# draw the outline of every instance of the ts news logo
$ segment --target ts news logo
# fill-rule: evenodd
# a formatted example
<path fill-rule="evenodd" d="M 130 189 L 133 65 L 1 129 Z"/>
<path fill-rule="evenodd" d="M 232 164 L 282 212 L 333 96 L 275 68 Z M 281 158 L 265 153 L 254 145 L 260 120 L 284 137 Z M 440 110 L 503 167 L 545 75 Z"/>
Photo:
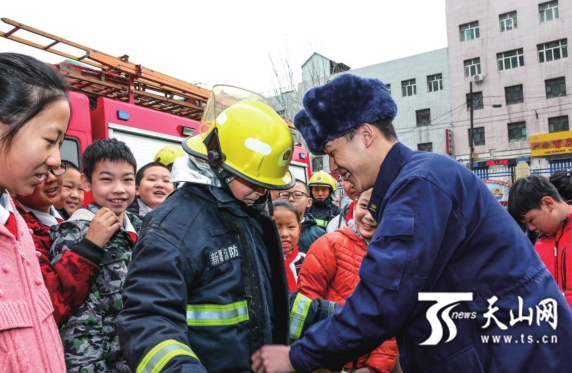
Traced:
<path fill-rule="evenodd" d="M 437 303 L 430 307 L 427 311 L 427 318 L 431 326 L 432 332 L 429 338 L 419 345 L 437 345 L 443 337 L 443 328 L 438 316 L 439 312 L 444 308 L 447 307 L 441 314 L 443 321 L 447 326 L 449 330 L 449 337 L 445 343 L 449 342 L 455 338 L 457 334 L 457 329 L 450 315 L 451 310 L 457 306 L 462 301 L 473 301 L 473 293 L 471 292 L 459 293 L 418 293 L 418 301 L 436 301 Z"/>

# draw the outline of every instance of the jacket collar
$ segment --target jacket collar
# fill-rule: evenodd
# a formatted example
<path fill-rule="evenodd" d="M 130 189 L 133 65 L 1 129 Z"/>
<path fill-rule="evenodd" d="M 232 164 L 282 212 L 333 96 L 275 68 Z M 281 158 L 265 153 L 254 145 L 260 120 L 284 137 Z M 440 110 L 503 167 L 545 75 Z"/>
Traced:
<path fill-rule="evenodd" d="M 383 200 L 390 187 L 396 179 L 404 161 L 413 151 L 397 141 L 389 151 L 382 164 L 378 173 L 368 208 L 374 218 L 379 222 L 380 220 L 380 207 Z"/>
<path fill-rule="evenodd" d="M 317 223 L 315 219 L 312 214 L 308 213 L 306 214 L 305 214 L 302 222 L 300 223 L 304 226 L 311 226 L 316 225 L 317 227 Z"/>
<path fill-rule="evenodd" d="M 248 216 L 241 208 L 238 204 L 237 200 L 229 195 L 219 188 L 211 186 L 208 186 L 209 190 L 215 199 L 218 207 L 223 208 L 227 210 L 233 214 L 242 217 L 246 217 Z"/>

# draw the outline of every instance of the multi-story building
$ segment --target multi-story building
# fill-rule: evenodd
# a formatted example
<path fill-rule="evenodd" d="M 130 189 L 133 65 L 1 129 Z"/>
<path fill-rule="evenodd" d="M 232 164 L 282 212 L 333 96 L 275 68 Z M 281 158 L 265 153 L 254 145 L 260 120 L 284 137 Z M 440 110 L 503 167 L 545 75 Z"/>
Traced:
<path fill-rule="evenodd" d="M 289 90 L 278 97 L 271 97 L 270 100 L 274 108 L 280 113 L 288 113 L 290 106 L 297 102 L 296 112 L 301 106 L 301 96 L 311 88 L 326 83 L 341 73 L 349 73 L 364 77 L 380 79 L 387 85 L 398 107 L 398 113 L 394 123 L 399 140 L 412 149 L 447 154 L 449 149 L 446 129 L 452 129 L 451 120 L 451 88 L 449 72 L 447 48 L 356 69 L 350 69 L 347 65 L 335 62 L 315 52 L 302 66 L 303 81 L 297 85 L 297 90 Z M 323 170 L 330 172 L 327 160 L 321 156 L 311 156 L 312 172 Z"/>
<path fill-rule="evenodd" d="M 465 1 L 447 0 L 446 6 L 449 64 L 451 81 L 455 154 L 457 160 L 468 165 L 470 150 L 469 134 L 471 109 L 474 117 L 473 138 L 476 172 L 483 178 L 508 177 L 517 161 L 527 161 L 533 173 L 547 174 L 556 169 L 572 166 L 572 134 L 569 130 L 569 114 L 572 102 L 569 89 L 572 67 L 568 58 L 567 43 L 572 34 L 572 2 L 561 0 L 542 2 L 535 0 L 505 0 L 499 1 L 469 0 Z M 471 81 L 473 88 L 472 106 L 469 97 Z"/>

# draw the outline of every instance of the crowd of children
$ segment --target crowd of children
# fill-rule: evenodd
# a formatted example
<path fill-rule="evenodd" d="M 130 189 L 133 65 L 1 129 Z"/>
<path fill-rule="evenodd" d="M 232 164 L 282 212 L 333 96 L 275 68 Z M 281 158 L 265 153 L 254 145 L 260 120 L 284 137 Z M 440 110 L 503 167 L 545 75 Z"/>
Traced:
<path fill-rule="evenodd" d="M 66 87 L 60 76 L 45 64 L 30 57 L 16 54 L 0 53 L 0 116 L 2 161 L 0 165 L 0 372 L 134 372 L 133 350 L 126 357 L 118 320 L 125 303 L 133 300 L 133 292 L 125 297 L 124 290 L 143 219 L 160 205 L 174 189 L 170 179 L 174 158 L 182 155 L 178 149 L 164 149 L 153 162 L 138 168 L 135 158 L 126 144 L 115 139 L 97 140 L 85 148 L 80 165 L 60 158 L 59 149 L 70 121 L 70 105 L 66 96 Z M 355 189 L 345 191 L 354 201 L 342 211 L 331 202 L 335 186 L 328 174 L 321 172 L 309 184 L 293 179 L 280 190 L 272 190 L 272 212 L 281 246 L 283 268 L 290 293 L 291 317 L 302 319 L 298 327 L 290 330 L 290 338 L 297 338 L 311 325 L 303 319 L 318 320 L 331 314 L 337 303 L 343 304 L 357 283 L 359 265 L 377 225 L 366 209 L 368 192 L 362 193 L 360 206 Z M 231 175 L 226 175 L 229 189 L 225 191 L 211 190 L 213 201 L 222 206 L 230 204 L 228 193 L 235 197 L 237 215 L 248 220 L 253 249 L 250 265 L 258 266 L 258 277 L 281 277 L 270 264 L 275 258 L 260 249 L 271 246 L 267 232 L 273 224 L 247 209 L 264 196 L 266 189 Z M 397 355 L 393 339 L 349 367 L 375 372 L 391 372 Z M 270 312 L 281 304 L 275 289 L 263 285 L 261 290 L 267 299 L 264 307 Z M 355 257 L 349 269 L 338 257 L 341 243 Z M 230 231 L 209 225 L 210 238 L 225 237 Z M 337 230 L 326 236 L 325 227 L 334 217 Z M 210 267 L 217 267 L 227 259 L 222 257 L 211 260 Z M 262 323 L 281 324 L 272 315 Z M 237 241 L 227 249 L 238 256 Z M 265 336 L 265 344 L 274 341 L 277 336 Z M 231 222 L 230 214 L 225 213 L 219 218 Z M 85 206 L 86 192 L 94 201 Z M 250 362 L 250 352 L 244 351 L 245 362 Z M 265 114 L 270 109 L 254 107 Z M 303 265 L 307 254 L 311 264 Z M 198 188 L 196 193 L 205 193 L 205 189 Z"/>

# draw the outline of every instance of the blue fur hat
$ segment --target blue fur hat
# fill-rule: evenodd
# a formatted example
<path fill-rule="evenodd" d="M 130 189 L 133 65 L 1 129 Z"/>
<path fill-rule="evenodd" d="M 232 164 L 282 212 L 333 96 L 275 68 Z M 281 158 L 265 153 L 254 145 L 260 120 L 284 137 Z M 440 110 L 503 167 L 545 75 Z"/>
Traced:
<path fill-rule="evenodd" d="M 342 74 L 323 86 L 313 88 L 304 95 L 303 102 L 304 108 L 295 117 L 294 125 L 299 130 L 306 142 L 311 152 L 316 155 L 324 155 L 323 147 L 329 141 L 345 134 L 367 123 L 371 123 L 383 119 L 394 119 L 397 113 L 397 106 L 384 83 L 377 79 L 363 78 L 350 74 Z"/>

